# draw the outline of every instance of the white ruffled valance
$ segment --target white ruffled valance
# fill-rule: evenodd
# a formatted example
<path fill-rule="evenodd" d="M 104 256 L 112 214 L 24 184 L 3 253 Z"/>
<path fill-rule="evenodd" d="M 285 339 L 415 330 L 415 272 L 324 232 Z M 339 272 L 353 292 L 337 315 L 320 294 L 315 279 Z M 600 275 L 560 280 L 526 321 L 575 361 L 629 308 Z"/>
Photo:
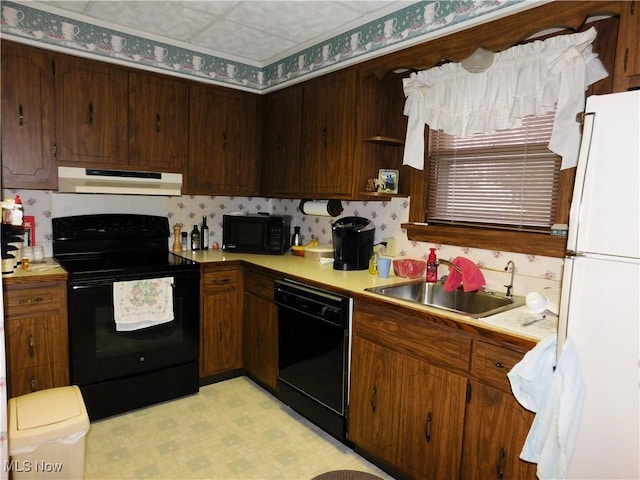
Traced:
<path fill-rule="evenodd" d="M 414 73 L 404 81 L 405 105 L 404 114 L 408 116 L 408 121 L 403 164 L 420 169 L 424 169 L 424 125 L 467 139 L 477 133 L 490 134 L 499 130 L 521 127 L 523 117 L 556 111 L 549 149 L 562 157 L 562 168 L 568 168 L 576 165 L 580 141 L 580 126 L 575 119 L 576 114 L 584 110 L 586 87 L 609 75 L 602 63 L 592 51 L 592 43 L 597 34 L 594 27 L 584 32 L 558 36 L 517 46 L 495 54 L 493 65 L 481 73 L 470 73 L 458 63 L 450 63 L 424 71 Z"/>

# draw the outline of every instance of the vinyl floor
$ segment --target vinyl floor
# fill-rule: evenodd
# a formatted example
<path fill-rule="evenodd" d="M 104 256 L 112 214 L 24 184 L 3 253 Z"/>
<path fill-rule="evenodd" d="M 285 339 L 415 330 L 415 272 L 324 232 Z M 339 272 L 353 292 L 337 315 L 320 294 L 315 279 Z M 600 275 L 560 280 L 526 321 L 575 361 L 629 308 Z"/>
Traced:
<path fill-rule="evenodd" d="M 372 473 L 386 479 L 390 477 L 295 412 L 244 376 L 199 388 L 197 394 L 92 423 L 86 439 L 85 479 L 222 479 L 229 480 L 310 479 L 324 472 L 336 470 L 354 470 Z"/>

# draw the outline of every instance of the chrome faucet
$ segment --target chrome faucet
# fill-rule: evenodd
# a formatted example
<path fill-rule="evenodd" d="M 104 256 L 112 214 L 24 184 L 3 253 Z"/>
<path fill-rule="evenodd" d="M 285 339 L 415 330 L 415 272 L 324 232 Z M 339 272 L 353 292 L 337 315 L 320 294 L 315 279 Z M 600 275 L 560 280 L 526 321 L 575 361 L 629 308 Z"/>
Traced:
<path fill-rule="evenodd" d="M 442 259 L 438 259 L 436 262 L 436 265 L 444 264 L 452 268 L 458 273 L 462 275 L 462 271 L 461 268 L 451 262 L 447 260 Z"/>
<path fill-rule="evenodd" d="M 515 269 L 516 271 L 515 263 L 511 260 L 509 260 L 504 270 L 507 271 L 509 270 L 509 266 L 511 265 L 511 275 L 510 284 L 505 286 L 507 289 L 506 293 L 506 297 L 510 299 L 513 298 L 513 288 Z"/>

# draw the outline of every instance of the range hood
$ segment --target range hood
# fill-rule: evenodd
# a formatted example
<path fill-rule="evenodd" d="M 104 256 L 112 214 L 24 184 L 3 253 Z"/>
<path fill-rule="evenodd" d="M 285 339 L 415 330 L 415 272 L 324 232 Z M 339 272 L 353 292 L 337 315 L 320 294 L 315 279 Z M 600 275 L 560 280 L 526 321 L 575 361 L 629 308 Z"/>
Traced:
<path fill-rule="evenodd" d="M 182 174 L 176 173 L 147 172 L 139 171 L 68 167 L 58 167 L 58 192 L 85 193 L 119 194 L 148 195 L 181 196 Z"/>

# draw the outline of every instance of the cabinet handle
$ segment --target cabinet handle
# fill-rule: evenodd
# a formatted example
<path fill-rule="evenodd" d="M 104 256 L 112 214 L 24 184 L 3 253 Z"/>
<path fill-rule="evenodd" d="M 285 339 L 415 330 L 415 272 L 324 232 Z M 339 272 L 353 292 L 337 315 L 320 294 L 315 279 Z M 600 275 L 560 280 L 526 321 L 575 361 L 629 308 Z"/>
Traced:
<path fill-rule="evenodd" d="M 257 348 L 260 349 L 261 349 L 262 345 L 262 336 L 260 331 L 258 331 L 257 334 L 256 340 Z"/>
<path fill-rule="evenodd" d="M 430 442 L 431 436 L 431 431 L 432 417 L 431 412 L 429 412 L 426 417 L 424 430 L 426 442 Z"/>
<path fill-rule="evenodd" d="M 370 404 L 372 411 L 374 412 L 376 411 L 377 403 L 377 390 L 375 386 L 374 386 L 371 393 Z"/>
<path fill-rule="evenodd" d="M 324 146 L 327 146 L 327 128 L 326 126 L 322 128 L 321 138 Z"/>
<path fill-rule="evenodd" d="M 28 345 L 29 356 L 32 357 L 36 356 L 35 355 L 35 339 L 33 335 L 30 335 Z"/>
<path fill-rule="evenodd" d="M 32 392 L 36 391 L 37 387 L 37 382 L 34 376 L 32 375 L 30 377 L 29 384 L 31 393 Z"/>
<path fill-rule="evenodd" d="M 23 116 L 23 108 L 22 104 L 19 104 L 19 126 L 23 126 L 24 125 Z"/>
<path fill-rule="evenodd" d="M 224 329 L 224 325 L 220 325 L 219 328 L 219 342 L 221 343 L 223 339 Z"/>
<path fill-rule="evenodd" d="M 160 115 L 158 112 L 156 115 L 156 132 L 160 133 Z"/>
<path fill-rule="evenodd" d="M 226 150 L 227 143 L 227 139 L 226 132 L 223 132 L 222 136 L 223 138 L 223 144 L 222 146 L 223 150 Z"/>
<path fill-rule="evenodd" d="M 629 51 L 629 48 L 626 48 L 625 51 L 623 65 L 623 69 L 626 73 L 627 70 L 628 62 Z"/>
<path fill-rule="evenodd" d="M 227 284 L 232 280 L 229 278 L 225 278 L 221 279 L 213 279 L 211 283 L 215 285 L 223 285 Z"/>
<path fill-rule="evenodd" d="M 498 369 L 502 370 L 508 373 L 511 370 L 501 362 L 499 361 L 494 361 L 494 366 Z"/>
<path fill-rule="evenodd" d="M 501 447 L 499 451 L 498 457 L 498 461 L 497 465 L 496 476 L 497 479 L 503 479 L 504 475 L 503 468 L 506 455 L 506 453 L 503 447 Z"/>
<path fill-rule="evenodd" d="M 91 103 L 89 103 L 89 110 L 88 123 L 91 125 L 93 122 L 93 104 Z"/>
<path fill-rule="evenodd" d="M 23 298 L 18 301 L 19 304 L 25 304 L 38 303 L 43 301 L 45 299 L 41 297 L 34 297 L 32 298 Z"/>

